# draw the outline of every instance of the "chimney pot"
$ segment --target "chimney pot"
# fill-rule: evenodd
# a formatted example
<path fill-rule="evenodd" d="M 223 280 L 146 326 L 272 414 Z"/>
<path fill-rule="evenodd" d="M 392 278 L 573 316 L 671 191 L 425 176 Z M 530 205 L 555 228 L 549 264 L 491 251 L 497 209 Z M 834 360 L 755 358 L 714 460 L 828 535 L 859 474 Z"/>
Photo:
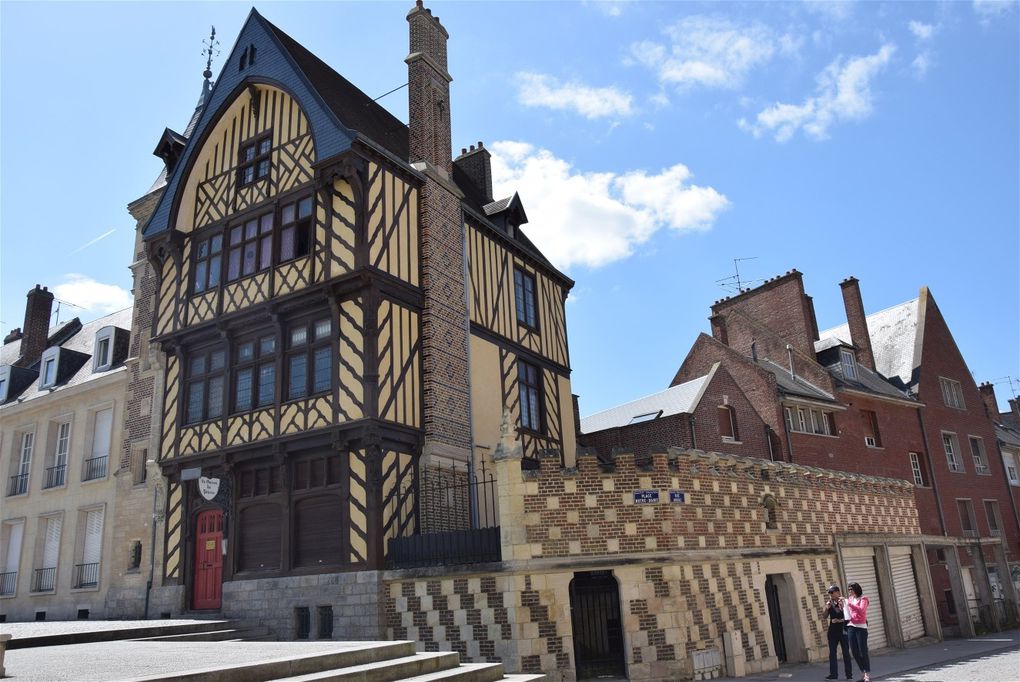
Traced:
<path fill-rule="evenodd" d="M 478 141 L 477 143 L 477 147 L 480 149 L 483 148 L 483 143 L 482 141 Z"/>
<path fill-rule="evenodd" d="M 474 145 L 470 145 L 469 148 L 471 152 L 475 151 L 475 149 Z"/>

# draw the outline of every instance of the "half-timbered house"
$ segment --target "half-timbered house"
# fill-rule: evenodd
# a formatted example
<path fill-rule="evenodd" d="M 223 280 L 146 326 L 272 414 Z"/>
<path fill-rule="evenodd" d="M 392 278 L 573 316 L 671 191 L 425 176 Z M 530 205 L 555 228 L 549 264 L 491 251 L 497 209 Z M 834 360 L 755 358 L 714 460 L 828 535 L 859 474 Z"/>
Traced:
<path fill-rule="evenodd" d="M 252 584 L 289 588 L 257 603 L 266 611 L 335 603 L 322 587 L 373 583 L 362 572 L 385 568 L 389 538 L 416 534 L 429 525 L 430 508 L 418 496 L 420 471 L 443 464 L 470 475 L 498 440 L 503 418 L 515 421 L 528 454 L 555 448 L 571 458 L 575 446 L 564 303 L 572 281 L 555 269 L 520 229 L 527 219 L 520 197 L 494 199 L 488 153 L 481 143 L 452 160 L 445 27 L 419 2 L 410 10 L 409 121 L 406 125 L 253 9 L 187 137 L 166 130 L 155 152 L 167 163 L 166 183 L 141 224 L 146 256 L 155 280 L 152 304 L 151 340 L 164 356 L 157 408 L 159 461 L 167 481 L 161 600 L 174 610 L 220 609 L 242 615 L 254 607 L 243 596 Z M 379 619 L 338 620 L 341 628 L 363 636 Z M 470 524 L 468 509 L 453 510 L 458 523 Z"/>

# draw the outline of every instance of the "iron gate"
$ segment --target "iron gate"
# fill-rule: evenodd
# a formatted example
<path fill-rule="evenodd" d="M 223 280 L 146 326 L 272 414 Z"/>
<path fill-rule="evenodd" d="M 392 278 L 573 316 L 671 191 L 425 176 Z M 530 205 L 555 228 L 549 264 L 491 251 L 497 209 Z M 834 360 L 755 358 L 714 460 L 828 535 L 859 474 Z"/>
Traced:
<path fill-rule="evenodd" d="M 777 658 L 780 663 L 785 663 L 787 659 L 784 633 L 782 623 L 782 616 L 780 608 L 779 589 L 771 575 L 766 577 L 765 588 L 768 612 L 770 617 L 770 621 Z"/>
<path fill-rule="evenodd" d="M 623 634 L 618 584 L 610 571 L 577 572 L 570 584 L 570 594 L 576 675 L 578 680 L 602 678 L 625 678 L 625 668 Z"/>

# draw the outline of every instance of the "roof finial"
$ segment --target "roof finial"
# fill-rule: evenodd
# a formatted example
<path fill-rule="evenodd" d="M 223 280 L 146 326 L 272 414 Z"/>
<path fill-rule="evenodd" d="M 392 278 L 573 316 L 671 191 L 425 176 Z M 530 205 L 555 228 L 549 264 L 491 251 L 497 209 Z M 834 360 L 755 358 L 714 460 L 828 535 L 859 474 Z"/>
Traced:
<path fill-rule="evenodd" d="M 220 54 L 219 43 L 215 38 L 216 34 L 215 27 L 212 25 L 210 37 L 207 41 L 203 40 L 204 47 L 202 54 L 207 57 L 206 67 L 203 73 L 205 80 L 209 81 L 212 77 L 211 65 L 214 54 L 217 56 Z"/>

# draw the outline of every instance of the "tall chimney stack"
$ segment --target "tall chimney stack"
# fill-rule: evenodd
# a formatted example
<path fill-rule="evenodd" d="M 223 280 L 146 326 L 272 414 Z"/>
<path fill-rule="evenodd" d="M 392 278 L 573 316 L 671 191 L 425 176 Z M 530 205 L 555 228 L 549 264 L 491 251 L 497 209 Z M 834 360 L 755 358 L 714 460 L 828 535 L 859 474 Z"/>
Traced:
<path fill-rule="evenodd" d="M 423 161 L 450 175 L 452 160 L 450 105 L 450 83 L 453 79 L 448 72 L 447 51 L 448 33 L 429 9 L 424 8 L 422 0 L 417 0 L 414 8 L 408 13 L 410 52 L 405 61 L 408 65 L 409 121 L 410 163 Z"/>
<path fill-rule="evenodd" d="M 858 280 L 851 276 L 840 283 L 850 335 L 850 340 L 856 350 L 856 361 L 875 372 L 876 367 Z"/>
<path fill-rule="evenodd" d="M 13 365 L 21 367 L 28 367 L 38 361 L 47 344 L 49 327 L 54 296 L 48 289 L 37 284 L 34 289 L 28 292 L 20 351 L 20 357 Z"/>
<path fill-rule="evenodd" d="M 460 169 L 471 181 L 482 196 L 485 203 L 490 203 L 494 200 L 491 167 L 491 156 L 489 152 L 484 146 L 482 141 L 478 141 L 477 148 L 473 145 L 468 149 L 462 149 L 461 154 L 453 162 L 454 166 Z"/>
<path fill-rule="evenodd" d="M 997 420 L 999 413 L 998 407 L 993 384 L 986 382 L 978 386 L 979 392 L 988 416 L 993 420 Z"/>
<path fill-rule="evenodd" d="M 1010 413 L 1015 416 L 1020 417 L 1020 402 L 1017 398 L 1012 398 L 1007 401 L 1010 407 Z"/>

